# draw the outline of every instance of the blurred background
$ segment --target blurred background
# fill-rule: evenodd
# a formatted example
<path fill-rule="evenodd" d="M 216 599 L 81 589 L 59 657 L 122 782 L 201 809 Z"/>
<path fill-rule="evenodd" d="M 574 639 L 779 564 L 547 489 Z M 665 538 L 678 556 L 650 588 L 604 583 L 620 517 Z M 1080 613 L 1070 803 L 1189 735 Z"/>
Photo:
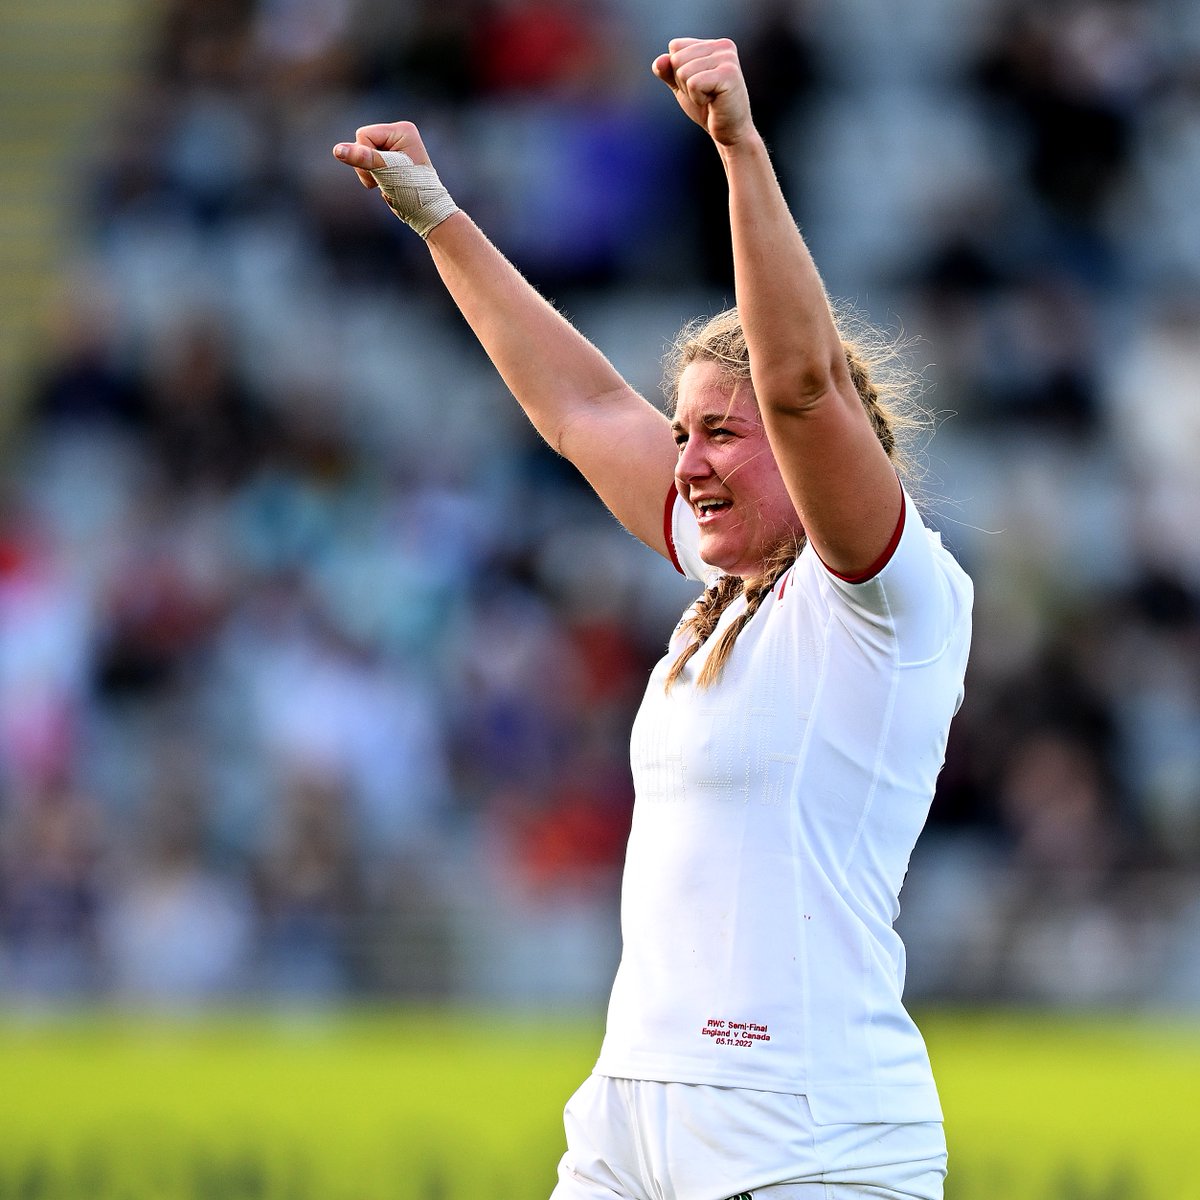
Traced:
<path fill-rule="evenodd" d="M 902 899 L 911 1002 L 1200 1011 L 1200 10 L 1191 0 L 801 0 L 728 4 L 705 0 L 5 0 L 0 28 L 0 1007 L 26 1012 L 91 1004 L 182 1009 L 232 1001 L 322 1007 L 362 1000 L 601 1006 L 618 954 L 617 887 L 630 810 L 628 731 L 650 667 L 694 589 L 620 530 L 567 467 L 536 440 L 440 289 L 423 244 L 329 155 L 363 123 L 415 119 L 450 192 L 643 392 L 657 398 L 662 351 L 682 322 L 733 301 L 722 175 L 713 151 L 648 70 L 670 36 L 730 34 L 738 39 L 758 121 L 829 288 L 885 328 L 908 335 L 940 428 L 924 454 L 926 510 L 977 582 L 977 633 L 966 693 L 929 823 Z"/>

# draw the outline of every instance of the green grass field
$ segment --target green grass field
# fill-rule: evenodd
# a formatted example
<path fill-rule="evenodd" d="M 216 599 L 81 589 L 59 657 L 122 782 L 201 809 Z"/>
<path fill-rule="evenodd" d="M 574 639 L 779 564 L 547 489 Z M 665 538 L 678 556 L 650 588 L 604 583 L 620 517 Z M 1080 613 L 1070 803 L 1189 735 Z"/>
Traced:
<path fill-rule="evenodd" d="M 173 1023 L 97 1017 L 39 1022 L 0 1021 L 0 1200 L 537 1200 L 548 1196 L 562 1145 L 561 1107 L 592 1064 L 600 1030 L 596 1019 L 522 1018 L 402 1011 L 304 1022 L 257 1016 Z M 951 1148 L 948 1200 L 1200 1200 L 1200 1024 L 928 1013 L 922 1020 L 941 1085 Z"/>

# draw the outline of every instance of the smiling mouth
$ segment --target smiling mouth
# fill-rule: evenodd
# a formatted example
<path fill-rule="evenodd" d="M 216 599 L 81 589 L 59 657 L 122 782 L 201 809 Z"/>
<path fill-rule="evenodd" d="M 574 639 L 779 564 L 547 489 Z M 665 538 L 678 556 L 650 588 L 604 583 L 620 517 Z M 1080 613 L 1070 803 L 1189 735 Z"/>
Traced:
<path fill-rule="evenodd" d="M 730 500 L 702 500 L 695 506 L 699 523 L 705 524 L 717 519 L 721 514 L 729 510 L 733 506 Z"/>

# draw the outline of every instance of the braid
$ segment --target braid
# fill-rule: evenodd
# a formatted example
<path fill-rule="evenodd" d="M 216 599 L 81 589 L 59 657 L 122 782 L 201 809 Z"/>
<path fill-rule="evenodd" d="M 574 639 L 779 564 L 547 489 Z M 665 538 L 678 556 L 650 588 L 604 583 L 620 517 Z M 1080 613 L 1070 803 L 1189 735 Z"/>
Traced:
<path fill-rule="evenodd" d="M 712 634 L 722 614 L 729 605 L 744 589 L 744 581 L 738 576 L 722 575 L 715 583 L 709 586 L 695 606 L 695 610 L 682 627 L 682 631 L 691 634 L 692 640 L 672 665 L 665 682 L 665 690 L 669 692 L 687 664 Z"/>
<path fill-rule="evenodd" d="M 767 596 L 798 555 L 802 545 L 790 542 L 768 558 L 763 575 L 748 583 L 737 576 L 723 575 L 707 589 L 682 630 L 692 635 L 692 640 L 672 665 L 665 682 L 664 690 L 669 692 L 689 662 L 706 642 L 715 629 L 722 615 L 738 595 L 745 594 L 747 607 L 725 630 L 706 661 L 697 680 L 697 687 L 703 690 L 715 683 L 724 668 L 739 635 L 756 613 Z"/>
<path fill-rule="evenodd" d="M 896 440 L 890 419 L 880 402 L 879 392 L 868 367 L 851 344 L 843 343 L 848 367 L 853 385 L 860 398 L 875 434 L 889 458 L 893 458 L 896 451 Z"/>

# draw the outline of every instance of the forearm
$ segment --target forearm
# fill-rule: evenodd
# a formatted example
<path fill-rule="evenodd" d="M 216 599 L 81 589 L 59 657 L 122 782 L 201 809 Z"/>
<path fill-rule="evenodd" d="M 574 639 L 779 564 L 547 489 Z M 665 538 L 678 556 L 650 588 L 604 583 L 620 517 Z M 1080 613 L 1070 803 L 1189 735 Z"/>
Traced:
<path fill-rule="evenodd" d="M 720 149 L 728 176 L 736 294 L 749 354 L 752 379 L 762 418 L 776 459 L 811 542 L 828 567 L 852 576 L 874 564 L 895 531 L 901 498 L 894 470 L 873 430 L 850 374 L 842 341 L 821 278 L 779 188 L 761 139 L 753 132 Z"/>
<path fill-rule="evenodd" d="M 736 297 L 748 351 L 751 379 L 772 454 L 811 544 L 832 569 L 852 575 L 874 563 L 896 527 L 899 495 L 894 471 L 858 396 L 822 282 L 779 187 L 764 144 L 753 124 L 747 90 L 734 44 L 728 39 L 679 38 L 654 60 L 652 71 L 670 87 L 686 116 L 707 131 L 720 153 L 728 179 Z"/>
<path fill-rule="evenodd" d="M 466 215 L 456 208 L 431 166 L 418 130 L 411 122 L 404 121 L 359 127 L 355 141 L 335 144 L 333 156 L 355 170 L 360 182 L 369 189 L 380 188 L 395 213 L 424 237 L 446 288 L 503 379 L 543 438 L 576 466 L 625 527 L 658 552 L 669 554 L 663 526 L 663 500 L 672 478 L 676 449 L 667 419 L 624 381 L 603 354 L 542 298 Z"/>
<path fill-rule="evenodd" d="M 718 147 L 727 176 L 737 302 L 750 353 L 756 392 L 761 405 L 796 406 L 825 394 L 847 375 L 842 346 L 820 275 L 783 197 L 761 137 L 753 131 L 733 145 Z"/>
<path fill-rule="evenodd" d="M 465 213 L 459 212 L 436 227 L 427 239 L 433 261 L 449 293 L 506 384 L 541 435 L 560 453 L 568 453 L 563 443 L 565 429 L 593 408 L 633 392 L 604 355 L 538 294 Z"/>

